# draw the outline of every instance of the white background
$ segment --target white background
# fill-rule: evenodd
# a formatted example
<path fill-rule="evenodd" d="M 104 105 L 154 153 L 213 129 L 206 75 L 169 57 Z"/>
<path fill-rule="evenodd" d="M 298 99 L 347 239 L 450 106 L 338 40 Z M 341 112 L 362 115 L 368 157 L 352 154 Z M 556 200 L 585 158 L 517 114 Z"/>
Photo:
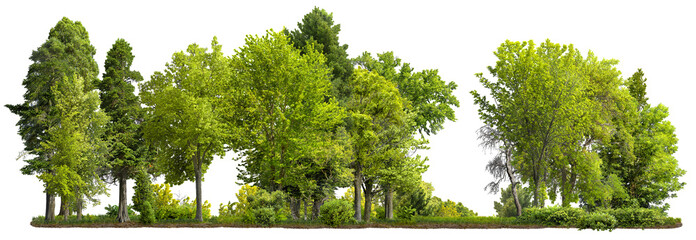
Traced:
<path fill-rule="evenodd" d="M 45 236 L 56 238 L 95 237 L 111 239 L 144 235 L 172 238 L 219 237 L 226 238 L 249 237 L 307 237 L 311 235 L 344 239 L 374 235 L 413 238 L 448 237 L 454 238 L 511 236 L 526 238 L 548 236 L 579 238 L 635 238 L 684 237 L 693 232 L 694 172 L 694 114 L 695 22 L 694 5 L 686 1 L 643 2 L 639 1 L 584 1 L 577 3 L 558 3 L 551 1 L 428 2 L 328 1 L 259 1 L 221 2 L 199 1 L 191 2 L 161 1 L 56 2 L 13 1 L 0 3 L 0 105 L 22 103 L 25 90 L 21 84 L 27 73 L 30 53 L 46 41 L 50 29 L 64 16 L 85 26 L 97 51 L 95 57 L 102 75 L 105 55 L 117 38 L 123 38 L 131 44 L 135 58 L 132 69 L 140 71 L 147 81 L 154 71 L 161 71 L 174 52 L 184 50 L 191 42 L 208 47 L 213 36 L 217 36 L 227 56 L 243 44 L 246 34 L 264 34 L 267 29 L 294 29 L 303 16 L 317 6 L 333 13 L 334 23 L 341 24 L 340 43 L 349 45 L 348 52 L 351 58 L 365 51 L 376 53 L 391 51 L 418 70 L 437 68 L 443 80 L 457 83 L 456 95 L 461 105 L 456 111 L 457 122 L 448 122 L 440 133 L 430 137 L 431 149 L 419 153 L 429 157 L 430 168 L 422 177 L 433 184 L 437 196 L 459 202 L 482 215 L 494 215 L 493 202 L 500 196 L 489 194 L 482 188 L 493 178 L 483 170 L 490 157 L 479 148 L 474 131 L 481 125 L 469 91 L 482 89 L 474 75 L 495 64 L 494 50 L 505 40 L 542 42 L 547 38 L 556 43 L 573 44 L 586 56 L 589 49 L 601 58 L 620 59 L 618 68 L 626 79 L 640 67 L 646 73 L 649 104 L 663 103 L 671 109 L 669 119 L 675 127 L 680 149 L 675 156 L 687 174 L 680 180 L 688 183 L 677 198 L 668 201 L 671 205 L 670 215 L 683 218 L 684 228 L 668 230 L 617 230 L 612 233 L 561 229 L 527 230 L 429 230 L 387 229 L 344 230 L 236 229 L 40 229 L 29 226 L 30 217 L 44 214 L 45 199 L 41 182 L 34 176 L 21 175 L 19 170 L 25 163 L 15 159 L 23 147 L 15 125 L 19 117 L 0 107 L 0 134 L 2 141 L 0 152 L 0 192 L 3 235 L 34 238 Z M 203 196 L 212 203 L 215 215 L 219 204 L 237 200 L 234 195 L 238 191 L 236 166 L 231 153 L 222 159 L 216 158 L 205 176 Z M 89 208 L 85 213 L 102 214 L 106 204 L 117 204 L 117 185 L 111 185 L 111 196 L 102 198 L 102 205 Z M 172 190 L 181 196 L 195 196 L 194 185 L 188 182 Z"/>

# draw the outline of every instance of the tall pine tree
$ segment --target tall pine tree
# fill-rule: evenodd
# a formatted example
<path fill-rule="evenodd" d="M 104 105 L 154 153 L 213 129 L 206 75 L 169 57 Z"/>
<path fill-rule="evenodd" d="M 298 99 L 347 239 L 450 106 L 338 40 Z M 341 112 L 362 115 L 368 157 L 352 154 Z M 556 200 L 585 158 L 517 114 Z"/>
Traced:
<path fill-rule="evenodd" d="M 105 64 L 105 72 L 99 85 L 101 102 L 101 107 L 111 120 L 107 125 L 107 129 L 105 137 L 111 147 L 108 159 L 111 166 L 111 174 L 113 182 L 119 182 L 119 208 L 117 220 L 121 222 L 129 221 L 127 209 L 127 180 L 133 177 L 141 160 L 139 152 L 143 152 L 144 146 L 140 132 L 140 124 L 143 120 L 143 112 L 140 106 L 139 98 L 134 93 L 135 88 L 132 82 L 138 82 L 144 80 L 139 72 L 130 69 L 134 58 L 130 44 L 123 39 L 118 39 L 107 54 Z"/>

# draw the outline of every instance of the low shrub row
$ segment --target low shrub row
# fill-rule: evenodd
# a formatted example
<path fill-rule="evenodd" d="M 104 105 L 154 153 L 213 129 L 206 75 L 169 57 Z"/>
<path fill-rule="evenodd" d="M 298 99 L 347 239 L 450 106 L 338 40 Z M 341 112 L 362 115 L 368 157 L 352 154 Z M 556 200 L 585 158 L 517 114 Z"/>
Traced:
<path fill-rule="evenodd" d="M 589 213 L 579 208 L 563 207 L 554 206 L 545 208 L 526 208 L 518 219 L 521 223 L 549 226 L 577 227 L 579 229 L 608 230 L 610 231 L 618 227 L 625 228 L 638 228 L 655 227 L 667 225 L 676 225 L 680 224 L 681 220 L 677 218 L 671 218 L 658 209 L 634 208 L 608 209 L 602 209 Z"/>

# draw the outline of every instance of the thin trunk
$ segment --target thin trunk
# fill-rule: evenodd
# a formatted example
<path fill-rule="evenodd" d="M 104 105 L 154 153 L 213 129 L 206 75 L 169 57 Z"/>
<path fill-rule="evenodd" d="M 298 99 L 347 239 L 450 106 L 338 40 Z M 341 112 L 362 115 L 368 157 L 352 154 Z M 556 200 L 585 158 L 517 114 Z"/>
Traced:
<path fill-rule="evenodd" d="M 390 185 L 386 185 L 385 188 L 385 218 L 388 219 L 393 219 L 393 190 Z"/>
<path fill-rule="evenodd" d="M 299 199 L 298 199 L 294 197 L 290 197 L 290 204 L 291 216 L 293 220 L 298 220 L 299 218 L 299 207 L 300 209 Z"/>
<path fill-rule="evenodd" d="M 361 198 L 362 183 L 363 185 L 362 178 L 361 167 L 359 163 L 356 163 L 354 186 L 354 211 L 355 209 L 354 217 L 356 221 L 362 221 L 361 208 Z"/>
<path fill-rule="evenodd" d="M 46 194 L 46 204 L 45 217 L 45 221 L 54 221 L 55 219 L 55 196 L 51 194 L 47 193 Z"/>
<path fill-rule="evenodd" d="M 307 218 L 308 214 L 308 209 L 307 207 L 308 203 L 307 198 L 303 198 L 304 211 L 303 220 L 307 221 L 305 220 L 309 219 Z"/>
<path fill-rule="evenodd" d="M 511 183 L 511 188 L 513 197 L 517 212 L 517 216 L 521 216 L 522 212 L 522 208 L 518 197 L 517 188 L 516 190 L 517 184 L 513 176 L 512 168 L 511 163 L 511 151 L 508 150 L 506 153 L 506 171 L 508 176 Z"/>
<path fill-rule="evenodd" d="M 372 193 L 372 186 L 371 182 L 367 184 L 366 183 L 365 189 L 365 193 L 364 191 L 365 197 L 364 209 L 365 211 L 363 217 L 364 222 L 368 222 L 370 221 L 371 213 Z"/>
<path fill-rule="evenodd" d="M 121 174 L 119 181 L 119 208 L 118 212 L 117 221 L 121 223 L 130 221 L 128 214 L 127 205 L 127 179 L 125 175 L 126 174 Z"/>
<path fill-rule="evenodd" d="M 196 213 L 195 220 L 201 222 L 203 221 L 202 212 L 202 191 L 201 184 L 202 176 L 201 165 L 202 161 L 198 155 L 199 160 L 194 163 L 196 164 L 195 169 L 196 192 Z"/>

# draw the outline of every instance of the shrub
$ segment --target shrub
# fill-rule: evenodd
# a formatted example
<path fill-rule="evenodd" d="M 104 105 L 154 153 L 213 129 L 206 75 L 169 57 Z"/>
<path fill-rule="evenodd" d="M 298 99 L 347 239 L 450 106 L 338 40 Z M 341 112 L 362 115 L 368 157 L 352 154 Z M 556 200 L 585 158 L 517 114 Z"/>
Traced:
<path fill-rule="evenodd" d="M 406 205 L 402 205 L 397 208 L 396 215 L 397 219 L 411 220 L 416 213 L 416 209 L 412 208 L 411 207 Z"/>
<path fill-rule="evenodd" d="M 622 208 L 618 209 L 607 209 L 599 211 L 614 216 L 618 223 L 618 226 L 623 227 L 641 227 L 641 228 L 657 226 L 664 224 L 666 218 L 665 214 L 658 209 L 636 208 Z"/>
<path fill-rule="evenodd" d="M 276 223 L 277 222 L 276 213 L 273 208 L 269 207 L 263 207 L 265 208 L 254 209 L 253 214 L 255 219 L 255 223 L 267 226 L 269 226 Z"/>
<path fill-rule="evenodd" d="M 577 226 L 580 230 L 584 229 L 603 230 L 607 230 L 611 231 L 617 227 L 617 221 L 615 217 L 609 214 L 601 212 L 595 212 L 587 214 L 582 218 L 581 218 Z"/>
<path fill-rule="evenodd" d="M 110 204 L 105 207 L 106 212 L 107 210 L 106 215 L 110 217 L 117 217 L 118 215 L 118 205 L 110 205 Z M 133 210 L 133 205 L 129 205 L 131 204 L 127 205 L 127 211 L 129 216 L 133 216 L 135 214 Z"/>
<path fill-rule="evenodd" d="M 140 222 L 144 224 L 150 224 L 155 223 L 155 216 L 153 208 L 149 201 L 145 201 L 142 206 L 142 210 L 140 218 Z"/>
<path fill-rule="evenodd" d="M 319 219 L 324 223 L 332 227 L 336 227 L 342 224 L 352 222 L 354 213 L 354 211 L 350 202 L 345 200 L 338 199 L 334 199 L 327 202 L 320 207 L 320 215 Z"/>
<path fill-rule="evenodd" d="M 285 194 L 280 191 L 275 191 L 269 194 L 266 190 L 253 186 L 244 185 L 237 196 L 239 202 L 226 206 L 229 207 L 236 206 L 233 212 L 238 216 L 241 216 L 242 222 L 250 224 L 259 224 L 268 226 L 287 219 L 287 209 L 285 206 Z"/>
<path fill-rule="evenodd" d="M 581 209 L 568 207 L 563 207 L 553 206 L 555 207 L 539 208 L 525 208 L 519 220 L 526 223 L 546 225 L 557 226 L 573 226 L 577 224 L 577 221 L 581 219 L 586 213 Z"/>
<path fill-rule="evenodd" d="M 147 172 L 144 167 L 140 167 L 138 171 L 136 176 L 134 190 L 134 194 L 132 198 L 133 204 L 133 209 L 141 213 L 141 215 L 143 210 L 144 212 L 143 206 L 144 202 L 150 202 L 152 209 L 156 206 L 152 206 L 154 202 L 154 190 L 153 190 L 150 178 Z"/>

